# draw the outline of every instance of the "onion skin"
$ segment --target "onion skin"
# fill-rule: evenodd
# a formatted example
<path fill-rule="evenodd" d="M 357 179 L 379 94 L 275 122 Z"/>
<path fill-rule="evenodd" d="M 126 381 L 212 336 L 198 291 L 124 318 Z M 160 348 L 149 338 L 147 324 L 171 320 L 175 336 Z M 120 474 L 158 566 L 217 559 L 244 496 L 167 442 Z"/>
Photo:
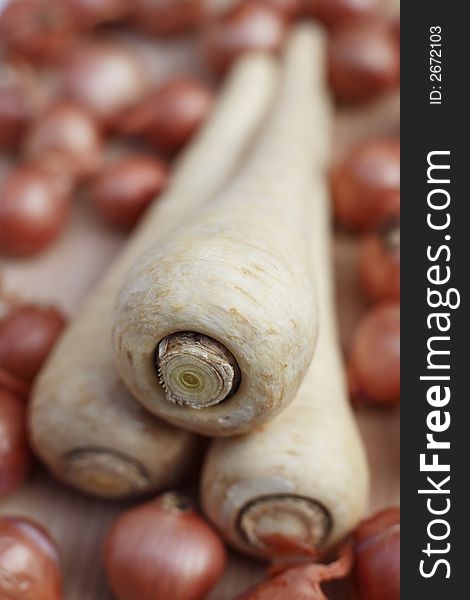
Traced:
<path fill-rule="evenodd" d="M 328 62 L 329 80 L 332 91 L 339 101 L 349 103 L 360 103 L 371 100 L 397 87 L 400 79 L 400 47 L 389 24 L 378 20 L 369 20 L 364 22 L 347 24 L 333 31 L 329 41 L 328 52 Z"/>
<path fill-rule="evenodd" d="M 378 139 L 364 140 L 353 146 L 347 154 L 332 170 L 330 181 L 337 221 L 345 226 L 361 230 L 366 230 L 379 226 L 386 217 L 399 215 L 400 209 L 400 143 L 398 139 Z"/>
<path fill-rule="evenodd" d="M 400 296 L 400 247 L 395 238 L 399 238 L 400 228 L 398 220 L 393 219 L 386 222 L 378 230 L 367 235 L 361 240 L 359 250 L 359 274 L 362 286 L 369 298 L 374 301 L 385 300 L 399 300 Z"/>
<path fill-rule="evenodd" d="M 292 568 L 277 576 L 267 581 L 260 584 L 253 589 L 246 592 L 237 598 L 237 600 L 286 600 L 286 594 L 291 598 L 297 600 L 326 600 L 326 596 L 322 593 L 319 585 L 314 585 L 309 577 L 310 565 Z"/>
<path fill-rule="evenodd" d="M 382 406 L 393 406 L 399 404 L 400 398 L 400 307 L 399 303 L 385 303 L 375 307 L 369 311 L 360 323 L 354 335 L 348 365 L 351 395 L 356 402 L 367 403 Z"/>
<path fill-rule="evenodd" d="M 21 58 L 33 63 L 42 63 L 55 62 L 71 45 L 76 40 L 77 32 L 73 17 L 66 4 L 61 0 L 16 0 L 13 2 L 9 2 L 0 15 L 0 43 L 8 56 Z"/>
<path fill-rule="evenodd" d="M 31 383 L 36 376 L 65 326 L 65 319 L 59 310 L 53 307 L 43 307 L 29 304 L 15 308 L 0 320 L 0 367 L 15 377 L 27 383 Z"/>
<path fill-rule="evenodd" d="M 16 257 L 25 257 L 34 255 L 46 249 L 51 243 L 55 241 L 63 230 L 68 219 L 70 209 L 69 182 L 64 180 L 62 176 L 41 165 L 31 163 L 18 166 L 11 170 L 0 183 L 0 252 Z"/>
<path fill-rule="evenodd" d="M 319 20 L 329 28 L 332 29 L 350 22 L 362 20 L 377 13 L 380 5 L 380 0 L 304 0 L 306 14 L 310 15 Z"/>
<path fill-rule="evenodd" d="M 130 228 L 136 224 L 149 204 L 165 189 L 168 179 L 168 168 L 164 162 L 156 158 L 136 155 L 124 158 L 114 163 L 102 171 L 95 181 L 91 190 L 91 200 L 101 218 L 110 225 L 121 228 Z"/>
<path fill-rule="evenodd" d="M 355 562 L 355 581 L 361 600 L 399 600 L 400 596 L 400 510 L 395 508 L 386 510 L 378 513 L 360 525 L 356 533 Z"/>
<path fill-rule="evenodd" d="M 182 507 L 180 498 L 175 494 L 167 493 L 155 500 L 132 509 L 123 514 L 115 523 L 107 535 L 104 547 L 104 562 L 110 586 L 118 600 L 154 600 L 158 598 L 170 598 L 174 600 L 202 600 L 222 575 L 226 562 L 226 556 L 223 544 L 211 527 L 189 507 L 184 499 Z"/>
<path fill-rule="evenodd" d="M 0 522 L 0 598 L 11 600 L 62 600 L 61 588 L 62 584 L 57 551 L 54 543 L 46 531 L 40 526 L 28 519 L 17 517 L 1 517 Z"/>
<path fill-rule="evenodd" d="M 134 0 L 132 4 L 132 20 L 136 27 L 148 33 L 164 36 L 178 35 L 190 31 L 200 24 L 204 16 L 204 0 Z"/>
<path fill-rule="evenodd" d="M 102 160 L 103 150 L 100 132 L 97 125 L 87 112 L 80 106 L 71 102 L 62 101 L 51 106 L 36 121 L 28 133 L 25 142 L 25 153 L 28 158 L 34 160 L 41 160 L 58 165 L 62 164 L 66 170 L 70 171 L 72 176 L 78 179 L 90 177 L 99 170 Z"/>
<path fill-rule="evenodd" d="M 206 119 L 211 111 L 214 100 L 214 93 L 208 86 L 194 79 L 182 78 L 167 82 L 150 94 L 132 109 L 128 113 L 122 120 L 119 129 L 123 134 L 141 135 L 161 149 L 171 153 L 181 150 L 189 141 Z"/>
<path fill-rule="evenodd" d="M 259 584 L 239 596 L 235 600 L 284 600 L 288 598 L 294 600 L 328 600 L 321 587 L 321 583 L 346 577 L 352 566 L 352 558 L 351 545 L 347 544 L 341 549 L 339 558 L 332 563 L 324 564 L 312 562 L 284 568 L 275 566 L 269 570 L 275 575 L 270 579 Z M 301 555 L 298 560 L 301 561 Z"/>
<path fill-rule="evenodd" d="M 96 41 L 81 44 L 71 51 L 64 60 L 62 68 L 62 87 L 64 96 L 82 105 L 99 123 L 110 127 L 114 125 L 123 112 L 140 99 L 146 91 L 146 77 L 142 66 L 137 58 L 129 48 L 118 43 L 107 41 Z"/>
<path fill-rule="evenodd" d="M 224 74 L 238 56 L 247 51 L 255 51 L 278 52 L 282 46 L 287 32 L 286 22 L 281 13 L 266 4 L 244 0 L 220 16 L 208 22 L 201 32 L 201 50 L 205 61 L 211 70 L 219 76 Z"/>
<path fill-rule="evenodd" d="M 385 509 L 362 521 L 357 528 L 355 534 L 356 543 L 359 544 L 390 528 L 391 527 L 400 523 L 400 509 L 397 507 L 393 507 Z"/>
<path fill-rule="evenodd" d="M 29 395 L 30 391 L 30 386 L 25 382 L 16 377 L 7 371 L 2 367 L 0 367 L 0 390 L 10 393 L 10 394 L 22 399 L 27 399 Z"/>
<path fill-rule="evenodd" d="M 17 151 L 21 145 L 24 135 L 33 119 L 41 108 L 44 101 L 44 94 L 38 74 L 34 68 L 23 61 L 10 61 L 2 60 L 0 64 L 0 150 Z"/>
<path fill-rule="evenodd" d="M 20 89 L 14 86 L 4 87 L 0 85 L 0 149 L 14 149 L 19 145 L 19 141 L 23 135 L 31 118 L 31 108 L 27 99 Z M 0 77 L 2 75 L 0 70 Z"/>
<path fill-rule="evenodd" d="M 0 497 L 10 493 L 16 489 L 25 478 L 30 468 L 31 458 L 28 446 L 26 428 L 26 405 L 23 400 L 0 388 Z"/>

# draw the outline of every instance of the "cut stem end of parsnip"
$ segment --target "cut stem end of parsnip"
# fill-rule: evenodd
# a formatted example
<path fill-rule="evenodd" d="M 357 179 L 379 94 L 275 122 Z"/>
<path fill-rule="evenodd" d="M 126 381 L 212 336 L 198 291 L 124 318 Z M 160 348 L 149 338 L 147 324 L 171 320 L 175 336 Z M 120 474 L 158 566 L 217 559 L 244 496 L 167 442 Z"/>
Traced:
<path fill-rule="evenodd" d="M 269 543 L 265 541 L 279 536 L 297 540 L 314 548 L 320 548 L 327 539 L 331 529 L 331 518 L 329 512 L 321 505 L 309 499 L 286 494 L 259 497 L 249 502 L 240 512 L 238 528 L 241 534 L 252 547 L 269 554 Z"/>
<path fill-rule="evenodd" d="M 83 490 L 96 495 L 107 498 L 117 498 L 140 493 L 148 489 L 149 479 L 144 467 L 131 458 L 112 449 L 96 448 L 84 448 L 71 451 L 64 458 L 64 472 L 68 481 Z"/>
<path fill-rule="evenodd" d="M 158 344 L 155 354 L 155 359 L 159 383 L 164 389 L 167 400 L 176 405 L 198 409 L 202 409 L 219 404 L 228 398 L 235 392 L 239 385 L 241 377 L 239 368 L 236 360 L 227 348 L 215 340 L 207 336 L 191 332 L 177 332 L 166 337 Z"/>

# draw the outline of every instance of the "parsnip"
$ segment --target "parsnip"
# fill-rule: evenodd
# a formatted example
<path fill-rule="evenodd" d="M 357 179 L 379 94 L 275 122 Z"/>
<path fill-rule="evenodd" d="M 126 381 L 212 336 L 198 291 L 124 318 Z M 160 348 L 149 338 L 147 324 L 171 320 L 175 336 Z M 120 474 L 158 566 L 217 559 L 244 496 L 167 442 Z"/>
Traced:
<path fill-rule="evenodd" d="M 277 79 L 277 66 L 268 56 L 249 56 L 237 66 L 211 117 L 177 166 L 168 192 L 152 207 L 120 256 L 86 302 L 57 347 L 38 381 L 32 398 L 29 423 L 32 442 L 39 455 L 56 476 L 84 490 L 101 496 L 120 497 L 171 485 L 179 479 L 195 454 L 196 438 L 188 433 L 176 430 L 150 415 L 135 402 L 120 380 L 114 366 L 111 347 L 112 317 L 115 297 L 123 276 L 142 251 L 178 223 L 182 216 L 199 207 L 213 195 L 237 166 L 240 158 L 272 101 Z"/>
<path fill-rule="evenodd" d="M 277 102 L 256 146 L 238 176 L 212 204 L 140 258 L 131 271 L 118 299 L 114 340 L 118 369 L 129 388 L 148 410 L 177 425 L 202 434 L 225 436 L 245 432 L 273 416 L 292 400 L 312 358 L 316 338 L 317 318 L 305 226 L 310 174 L 315 163 L 324 160 L 324 142 L 329 124 L 324 82 L 324 39 L 319 29 L 306 25 L 298 28 L 289 42 L 284 62 L 284 73 Z"/>
<path fill-rule="evenodd" d="M 317 181 L 312 192 L 311 246 L 317 284 L 320 325 L 316 354 L 295 399 L 287 409 L 267 424 L 247 436 L 212 442 L 205 461 L 201 484 L 202 503 L 206 514 L 233 546 L 251 555 L 267 558 L 276 554 L 266 541 L 272 533 L 292 536 L 316 547 L 327 548 L 351 531 L 362 517 L 368 498 L 368 470 L 363 447 L 348 401 L 335 322 L 335 304 L 332 286 L 332 273 L 330 245 L 328 199 L 320 173 L 315 174 Z"/>

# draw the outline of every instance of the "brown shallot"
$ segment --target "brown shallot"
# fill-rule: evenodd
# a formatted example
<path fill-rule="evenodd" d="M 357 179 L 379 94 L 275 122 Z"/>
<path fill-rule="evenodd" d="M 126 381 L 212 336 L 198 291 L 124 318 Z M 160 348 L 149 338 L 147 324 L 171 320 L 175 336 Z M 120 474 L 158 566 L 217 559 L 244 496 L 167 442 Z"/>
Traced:
<path fill-rule="evenodd" d="M 168 166 L 161 160 L 148 155 L 132 155 L 123 158 L 111 164 L 103 170 L 95 180 L 91 189 L 91 200 L 102 220 L 115 227 L 128 229 L 136 224 L 147 207 L 165 188 L 168 180 Z"/>
<path fill-rule="evenodd" d="M 29 396 L 30 387 L 27 383 L 16 377 L 10 373 L 2 367 L 0 367 L 0 390 L 7 392 L 23 399 L 25 399 Z"/>
<path fill-rule="evenodd" d="M 360 323 L 355 333 L 353 340 L 349 358 L 348 369 L 350 392 L 354 401 L 360 403 L 369 403 L 384 406 L 392 406 L 398 404 L 400 400 L 400 306 L 398 302 L 382 303 L 369 311 Z"/>
<path fill-rule="evenodd" d="M 16 150 L 20 144 L 20 141 L 26 130 L 34 114 L 36 101 L 33 98 L 33 84 L 31 80 L 29 71 L 25 74 L 23 70 L 19 68 L 14 64 L 6 62 L 0 62 L 0 150 Z"/>
<path fill-rule="evenodd" d="M 54 542 L 44 528 L 27 518 L 5 516 L 0 519 L 0 598 L 7 600 L 62 600 L 62 580 L 60 570 L 58 553 Z"/>
<path fill-rule="evenodd" d="M 222 575 L 227 560 L 223 543 L 215 532 L 194 510 L 189 500 L 176 493 L 167 493 L 154 500 L 130 510 L 119 517 L 107 535 L 104 548 L 104 561 L 110 585 L 118 600 L 151 600 L 167 598 L 174 600 L 202 600 Z"/>
<path fill-rule="evenodd" d="M 214 95 L 211 89 L 203 83 L 193 78 L 178 78 L 169 81 L 153 91 L 134 107 L 124 116 L 119 125 L 119 129 L 123 134 L 141 135 L 161 149 L 170 152 L 175 152 L 181 149 L 192 137 L 206 119 L 213 105 Z"/>
<path fill-rule="evenodd" d="M 15 396 L 0 387 L 0 497 L 16 489 L 26 476 L 30 466 L 31 459 L 27 441 L 26 428 L 26 405 L 23 399 Z"/>
<path fill-rule="evenodd" d="M 129 47 L 119 43 L 106 40 L 99 40 L 91 42 L 84 42 L 69 52 L 65 59 L 62 68 L 62 85 L 65 96 L 83 105 L 97 121 L 106 125 L 113 125 L 122 113 L 142 97 L 146 89 L 146 80 L 142 65 Z"/>
<path fill-rule="evenodd" d="M 388 23 L 374 19 L 355 23 L 347 24 L 333 31 L 330 37 L 328 59 L 330 84 L 333 92 L 339 101 L 354 103 L 368 101 L 398 86 L 400 75 L 400 47 L 392 30 Z"/>
<path fill-rule="evenodd" d="M 65 318 L 57 308 L 51 307 L 44 307 L 31 304 L 25 304 L 12 309 L 9 313 L 0 320 L 0 367 L 15 377 L 29 384 L 33 381 L 55 343 L 65 325 Z"/>
<path fill-rule="evenodd" d="M 352 568 L 352 553 L 350 545 L 346 545 L 341 549 L 338 559 L 328 564 L 312 562 L 289 567 L 239 596 L 236 600 L 284 600 L 288 597 L 293 600 L 329 600 L 321 588 L 321 584 L 332 580 L 344 578 Z"/>
<path fill-rule="evenodd" d="M 69 170 L 71 174 L 79 178 L 93 175 L 99 168 L 102 161 L 102 141 L 98 126 L 89 114 L 78 104 L 63 101 L 51 105 L 34 123 L 25 140 L 25 153 L 29 159 L 46 161 Z"/>
<path fill-rule="evenodd" d="M 356 542 L 355 551 L 355 580 L 361 600 L 399 600 L 400 596 L 400 510 L 396 508 L 389 508 L 378 513 L 361 523 L 358 528 L 355 535 Z"/>
<path fill-rule="evenodd" d="M 31 256 L 45 250 L 52 242 L 56 240 L 63 230 L 68 218 L 70 206 L 69 190 L 70 183 L 68 179 L 44 166 L 38 164 L 28 163 L 17 166 L 8 172 L 0 184 L 0 252 L 17 257 Z"/>
<path fill-rule="evenodd" d="M 205 0 L 133 0 L 132 7 L 131 18 L 136 26 L 146 32 L 152 34 L 169 36 L 183 33 L 195 28 L 201 22 L 204 15 Z"/>
<path fill-rule="evenodd" d="M 375 138 L 361 141 L 350 148 L 347 154 L 334 167 L 331 174 L 331 186 L 337 220 L 343 225 L 359 229 L 369 229 L 380 224 L 388 216 L 398 215 L 400 210 L 400 141 L 395 138 Z"/>
<path fill-rule="evenodd" d="M 359 250 L 359 272 L 362 285 L 369 298 L 376 300 L 393 299 L 398 300 L 400 296 L 400 226 L 398 218 L 388 218 L 375 232 L 367 235 L 361 240 Z"/>
<path fill-rule="evenodd" d="M 282 16 L 288 20 L 293 19 L 297 17 L 302 14 L 304 0 L 256 0 L 267 5 L 273 8 L 279 12 Z"/>
<path fill-rule="evenodd" d="M 4 10 L 0 14 L 0 47 L 3 47 L 7 56 L 18 57 L 34 63 L 45 63 L 57 60 L 71 45 L 76 39 L 78 33 L 73 16 L 66 3 L 61 0 L 16 0 L 8 3 Z"/>
<path fill-rule="evenodd" d="M 236 58 L 243 53 L 256 50 L 272 52 L 277 52 L 281 47 L 286 35 L 286 25 L 285 20 L 280 12 L 271 7 L 267 3 L 253 2 L 244 0 L 220 16 L 212 19 L 203 27 L 201 35 L 201 46 L 203 57 L 212 71 L 219 75 L 224 74 Z"/>
<path fill-rule="evenodd" d="M 304 0 L 307 14 L 311 15 L 332 29 L 348 22 L 358 21 L 375 14 L 381 4 L 381 0 Z"/>
<path fill-rule="evenodd" d="M 127 0 L 65 0 L 73 15 L 78 21 L 79 27 L 85 29 L 104 23 L 114 22 L 122 19 L 127 16 L 130 7 Z"/>

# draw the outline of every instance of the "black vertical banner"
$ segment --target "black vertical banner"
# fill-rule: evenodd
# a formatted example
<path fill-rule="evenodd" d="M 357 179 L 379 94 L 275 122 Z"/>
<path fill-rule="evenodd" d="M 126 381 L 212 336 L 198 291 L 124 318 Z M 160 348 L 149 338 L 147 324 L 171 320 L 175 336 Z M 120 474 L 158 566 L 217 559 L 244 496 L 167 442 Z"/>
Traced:
<path fill-rule="evenodd" d="M 401 130 L 402 181 L 401 185 L 402 237 L 401 249 L 402 281 L 401 319 L 402 367 L 401 387 L 402 451 L 401 585 L 403 600 L 438 600 L 470 597 L 466 582 L 469 571 L 466 539 L 470 532 L 469 504 L 470 488 L 470 397 L 468 381 L 470 373 L 470 184 L 468 69 L 470 54 L 470 30 L 464 15 L 466 3 L 429 0 L 419 2 L 407 0 L 401 4 L 402 115 Z"/>

